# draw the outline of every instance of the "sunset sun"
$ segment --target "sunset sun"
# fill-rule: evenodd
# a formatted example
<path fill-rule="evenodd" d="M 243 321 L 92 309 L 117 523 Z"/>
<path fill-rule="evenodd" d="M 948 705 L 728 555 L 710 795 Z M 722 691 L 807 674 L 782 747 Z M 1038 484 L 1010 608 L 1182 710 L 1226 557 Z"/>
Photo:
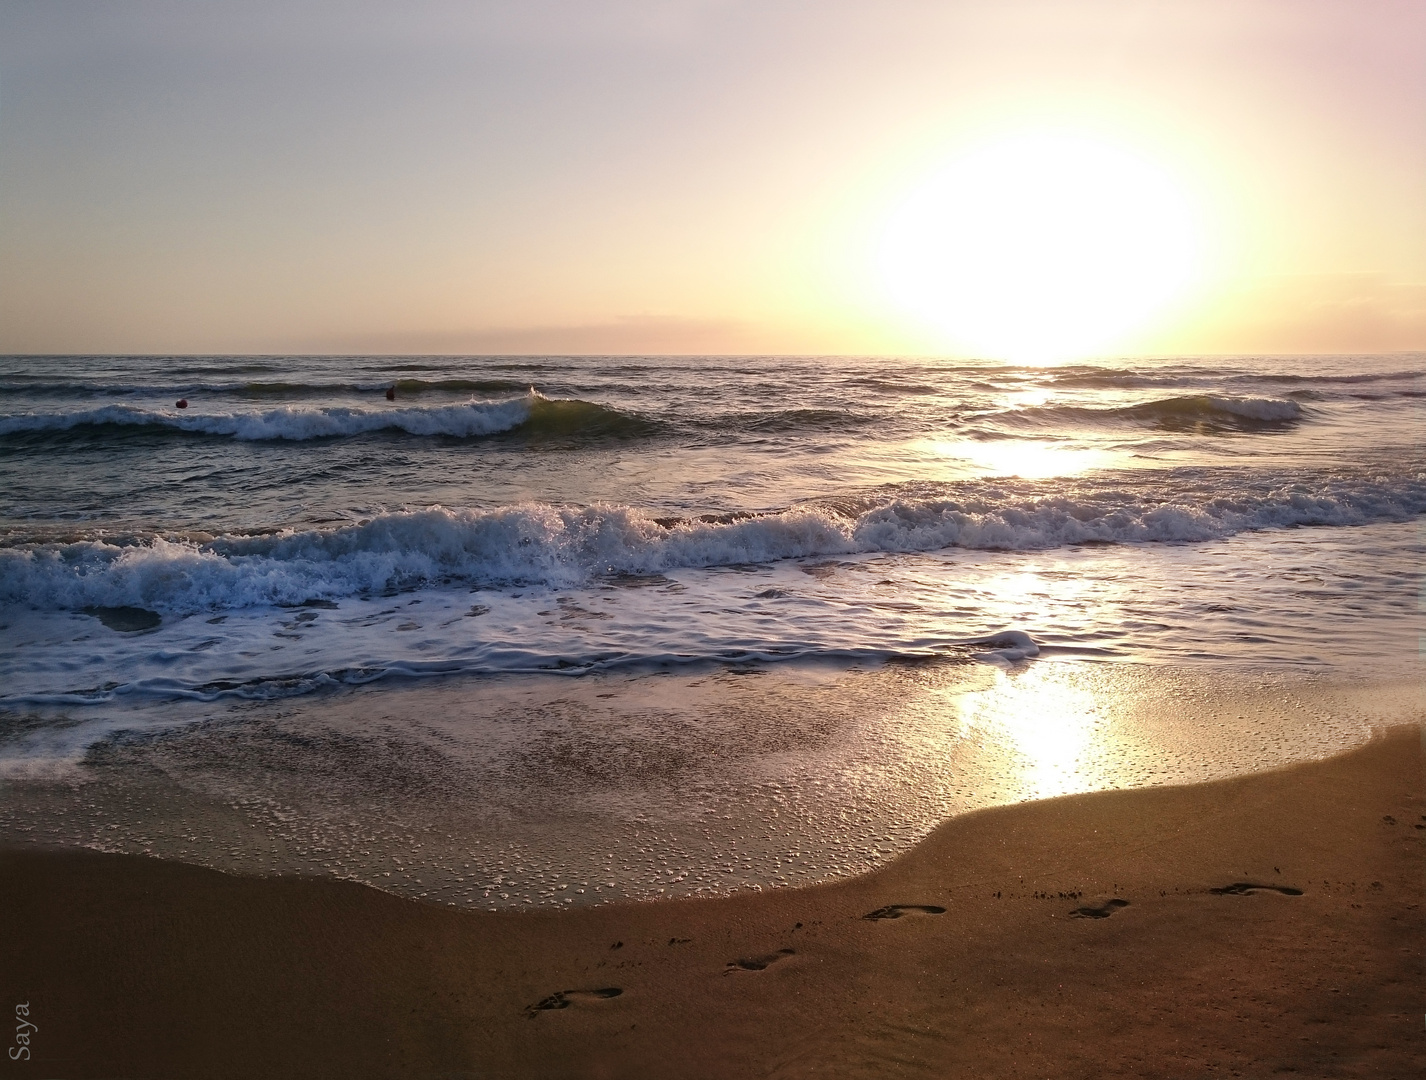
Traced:
<path fill-rule="evenodd" d="M 1194 277 L 1199 259 L 1198 227 L 1190 202 L 1172 177 L 1151 162 L 1119 147 L 1072 135 L 1034 133 L 991 143 L 956 158 L 910 192 L 889 217 L 877 254 L 880 282 L 894 304 L 961 346 L 993 357 L 1035 362 L 1072 358 L 1114 345 L 1182 293 Z"/>

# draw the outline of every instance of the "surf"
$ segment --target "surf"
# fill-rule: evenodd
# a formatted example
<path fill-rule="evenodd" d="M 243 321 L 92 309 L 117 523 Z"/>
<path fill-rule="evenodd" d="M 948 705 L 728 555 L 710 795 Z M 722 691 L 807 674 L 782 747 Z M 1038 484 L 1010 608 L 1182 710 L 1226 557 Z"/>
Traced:
<path fill-rule="evenodd" d="M 918 485 L 757 512 L 679 517 L 625 504 L 561 505 L 531 502 L 494 508 L 431 507 L 380 512 L 354 524 L 257 534 L 227 534 L 204 540 L 152 536 L 125 543 L 104 538 L 0 547 L 0 603 L 72 610 L 127 607 L 186 613 L 406 591 L 455 582 L 484 586 L 577 586 L 606 574 L 659 574 L 673 569 L 760 564 L 804 557 L 945 550 L 1038 551 L 1087 544 L 1170 544 L 1220 540 L 1246 531 L 1402 521 L 1426 510 L 1426 475 L 1304 474 L 1279 481 L 1226 483 L 1208 489 L 1185 476 L 1177 493 L 1151 478 L 1128 476 L 1064 486 L 1016 479 L 930 486 Z"/>
<path fill-rule="evenodd" d="M 180 414 L 164 409 L 120 404 L 61 411 L 0 416 L 0 436 L 53 435 L 95 429 L 140 429 L 165 435 L 224 437 L 242 441 L 299 441 L 346 438 L 382 432 L 424 437 L 477 438 L 517 431 L 536 436 L 637 435 L 655 431 L 657 426 L 642 418 L 588 401 L 550 399 L 533 390 L 520 397 L 502 400 L 391 408 L 352 406 L 288 406 L 258 411 L 193 411 Z"/>

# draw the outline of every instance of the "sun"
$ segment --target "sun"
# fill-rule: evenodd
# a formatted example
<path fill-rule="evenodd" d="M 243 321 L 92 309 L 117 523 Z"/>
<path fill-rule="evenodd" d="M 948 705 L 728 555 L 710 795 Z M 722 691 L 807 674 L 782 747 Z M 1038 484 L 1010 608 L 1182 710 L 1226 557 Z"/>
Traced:
<path fill-rule="evenodd" d="M 1118 146 L 1076 135 L 1035 133 L 1003 139 L 958 156 L 908 195 L 889 217 L 876 255 L 881 285 L 896 305 L 959 345 L 988 357 L 1027 362 L 1073 359 L 1104 350 L 1142 326 L 1185 290 L 1197 273 L 1200 255 L 1199 230 L 1191 203 L 1173 177 L 1152 162 Z"/>

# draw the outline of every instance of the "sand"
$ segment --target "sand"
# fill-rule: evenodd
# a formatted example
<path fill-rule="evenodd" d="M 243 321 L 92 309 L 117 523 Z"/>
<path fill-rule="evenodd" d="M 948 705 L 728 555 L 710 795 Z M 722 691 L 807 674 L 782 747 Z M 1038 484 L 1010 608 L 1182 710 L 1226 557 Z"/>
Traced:
<path fill-rule="evenodd" d="M 1426 1076 L 1426 892 L 1422 730 L 1406 727 L 1342 757 L 1211 784 L 1076 796 L 979 812 L 947 822 L 914 850 L 876 874 L 831 885 L 734 897 L 524 914 L 457 912 L 330 880 L 242 877 L 141 857 L 27 847 L 0 851 L 0 983 L 6 1015 L 26 1001 L 32 1061 L 0 1059 L 5 1074 L 37 1077 L 893 1077 Z"/>

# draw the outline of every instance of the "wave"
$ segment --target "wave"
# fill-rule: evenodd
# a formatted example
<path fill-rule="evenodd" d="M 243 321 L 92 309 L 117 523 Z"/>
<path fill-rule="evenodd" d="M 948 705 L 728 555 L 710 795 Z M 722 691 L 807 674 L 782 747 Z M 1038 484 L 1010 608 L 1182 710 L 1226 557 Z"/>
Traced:
<path fill-rule="evenodd" d="M 1047 425 L 1064 423 L 1086 426 L 1115 425 L 1127 422 L 1174 430 L 1193 428 L 1203 430 L 1248 430 L 1288 426 L 1302 419 L 1304 411 L 1300 403 L 1290 399 L 1193 395 L 1167 398 L 1129 405 L 1104 408 L 1062 405 L 1037 406 L 990 414 L 989 419 L 1016 424 Z"/>
<path fill-rule="evenodd" d="M 885 497 L 855 506 L 810 505 L 742 517 L 667 519 L 628 506 L 563 507 L 536 503 L 491 510 L 433 508 L 382 514 L 355 526 L 260 536 L 228 536 L 205 542 L 153 539 L 131 545 L 98 540 L 0 549 L 0 602 L 50 609 L 133 608 L 183 614 L 412 590 L 440 584 L 576 586 L 608 574 L 652 574 L 683 568 L 765 563 L 788 558 L 946 549 L 1033 550 L 1088 543 L 1198 542 L 1221 539 L 1243 531 L 1308 525 L 1337 526 L 1406 520 L 1426 510 L 1426 474 L 1392 481 L 1371 477 L 1288 484 L 1254 491 L 1221 486 L 1216 494 L 1188 492 L 1178 498 L 1155 496 L 1152 488 L 1088 487 L 1072 494 L 1045 495 L 1030 482 L 968 484 L 954 497 Z"/>
<path fill-rule="evenodd" d="M 289 406 L 259 411 L 203 411 L 115 404 L 68 411 L 0 416 L 0 437 L 49 434 L 108 427 L 145 429 L 168 434 L 221 436 L 250 441 L 273 440 L 296 441 L 359 435 L 382 431 L 399 431 L 420 436 L 478 437 L 514 431 L 533 437 L 647 437 L 669 430 L 669 424 L 582 399 L 550 399 L 533 390 L 519 398 L 422 406 Z M 692 422 L 693 427 L 764 435 L 850 431 L 878 423 L 878 417 L 843 409 L 795 408 L 726 414 Z M 396 383 L 398 397 L 415 395 L 425 389 L 469 391 L 477 387 L 473 381 L 455 380 L 410 386 L 408 380 Z M 292 397 L 296 388 L 288 384 L 262 384 L 260 391 Z M 495 382 L 479 384 L 489 391 Z"/>
<path fill-rule="evenodd" d="M 494 378 L 481 379 L 459 378 L 405 378 L 377 378 L 354 381 L 314 381 L 270 380 L 145 383 L 90 380 L 56 380 L 42 378 L 0 381 L 0 395 L 46 397 L 195 397 L 214 395 L 233 397 L 308 397 L 344 394 L 378 394 L 393 387 L 401 397 L 433 393 L 457 394 L 522 392 L 530 388 L 530 380 Z"/>
<path fill-rule="evenodd" d="M 105 427 L 144 428 L 166 433 L 228 437 L 247 441 L 331 438 L 394 430 L 417 436 L 477 437 L 516 431 L 535 436 L 603 435 L 608 436 L 652 434 L 656 427 L 647 419 L 578 399 L 550 399 L 532 391 L 523 397 L 495 402 L 468 401 L 464 403 L 422 407 L 286 407 L 258 412 L 185 412 L 116 405 L 65 412 L 0 416 L 0 436 L 56 433 Z"/>
<path fill-rule="evenodd" d="M 1387 382 L 1403 382 L 1426 378 L 1426 373 L 1418 370 L 1317 375 L 1279 372 L 1247 372 L 1237 368 L 1173 367 L 1158 371 L 1084 366 L 1049 370 L 1019 367 L 1014 373 L 1035 377 L 1057 387 L 1123 389 L 1146 388 L 1195 388 L 1237 384 L 1334 387 Z"/>
<path fill-rule="evenodd" d="M 966 637 L 920 636 L 914 640 L 875 645 L 856 642 L 841 644 L 815 639 L 772 641 L 705 641 L 699 649 L 672 649 L 644 643 L 645 647 L 595 648 L 550 651 L 499 644 L 488 649 L 461 649 L 466 655 L 424 660 L 388 656 L 367 658 L 356 664 L 238 678 L 185 679 L 169 675 L 139 674 L 133 679 L 68 690 L 24 688 L 18 693 L 0 694 L 0 709 L 29 705 L 100 705 L 126 698 L 154 698 L 210 702 L 222 699 L 278 700 L 343 686 L 359 686 L 389 678 L 405 678 L 534 674 L 580 676 L 595 672 L 712 664 L 729 665 L 768 664 L 805 660 L 869 663 L 905 661 L 975 661 L 1007 668 L 1038 657 L 1044 652 L 1061 653 L 1079 650 L 1044 646 L 1025 631 L 1009 629 Z M 153 659 L 175 659 L 171 651 L 159 647 Z"/>
<path fill-rule="evenodd" d="M 1201 419 L 1220 420 L 1227 418 L 1237 421 L 1278 424 L 1296 421 L 1302 417 L 1303 411 L 1299 403 L 1290 399 L 1244 398 L 1199 395 L 1172 398 L 1125 407 L 1122 411 L 1135 416 L 1160 422 L 1179 419 L 1197 420 Z"/>

